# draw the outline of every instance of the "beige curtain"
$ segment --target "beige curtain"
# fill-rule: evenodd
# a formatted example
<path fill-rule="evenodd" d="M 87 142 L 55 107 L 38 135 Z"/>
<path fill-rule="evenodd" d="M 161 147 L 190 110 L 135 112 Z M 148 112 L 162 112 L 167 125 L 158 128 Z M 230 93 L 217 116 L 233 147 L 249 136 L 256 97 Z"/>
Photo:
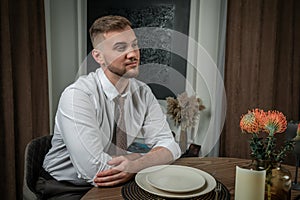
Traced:
<path fill-rule="evenodd" d="M 288 120 L 299 120 L 300 116 L 300 26 L 300 1 L 296 0 L 228 0 L 227 38 L 226 47 L 225 85 L 227 98 L 227 114 L 224 128 L 221 137 L 221 142 L 220 155 L 225 156 L 243 158 L 249 158 L 249 144 L 246 135 L 242 135 L 239 126 L 240 115 L 247 112 L 247 110 L 258 107 L 265 110 L 274 109 L 281 111 L 286 115 Z M 279 144 L 284 140 L 285 136 L 281 134 L 278 139 Z M 292 163 L 293 156 L 291 155 L 286 161 Z"/>
<path fill-rule="evenodd" d="M 43 135 L 49 134 L 47 69 L 44 12 L 44 8 L 43 1 L 37 0 L 32 0 L 28 1 L 22 0 L 1 0 L 0 11 L 1 11 L 0 30 L 1 39 L 0 52 L 0 135 L 0 149 L 1 161 L 0 170 L 1 174 L 0 189 L 1 199 L 21 199 L 23 179 L 23 172 L 24 152 L 26 144 L 33 138 Z"/>

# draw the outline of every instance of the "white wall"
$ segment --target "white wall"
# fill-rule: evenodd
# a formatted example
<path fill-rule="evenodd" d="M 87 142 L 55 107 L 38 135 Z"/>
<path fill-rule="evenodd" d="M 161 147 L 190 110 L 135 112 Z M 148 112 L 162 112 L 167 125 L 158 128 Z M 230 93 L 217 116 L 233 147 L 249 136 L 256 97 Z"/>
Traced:
<path fill-rule="evenodd" d="M 48 72 L 49 86 L 50 122 L 51 133 L 53 130 L 53 122 L 57 107 L 60 95 L 64 88 L 71 83 L 74 82 L 78 69 L 86 53 L 85 51 L 86 47 L 86 1 L 76 0 L 45 0 L 46 29 L 47 39 Z"/>

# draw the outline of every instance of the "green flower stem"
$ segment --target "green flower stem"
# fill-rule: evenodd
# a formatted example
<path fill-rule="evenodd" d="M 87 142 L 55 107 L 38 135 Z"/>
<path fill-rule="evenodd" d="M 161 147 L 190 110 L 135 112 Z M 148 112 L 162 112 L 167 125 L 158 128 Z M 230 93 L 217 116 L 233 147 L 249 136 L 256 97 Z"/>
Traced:
<path fill-rule="evenodd" d="M 260 139 L 256 133 L 253 133 L 253 135 L 251 139 L 250 140 L 250 146 L 251 152 L 251 156 L 256 159 L 262 159 L 262 161 L 265 157 L 264 144 L 262 142 L 261 137 Z"/>
<path fill-rule="evenodd" d="M 273 149 L 272 150 L 273 146 L 272 148 L 274 141 L 274 133 L 272 132 L 270 132 L 267 138 L 268 138 L 268 143 L 266 149 L 266 154 L 268 155 L 265 157 L 269 160 L 271 160 L 271 153 Z"/>
<path fill-rule="evenodd" d="M 268 200 L 271 200 L 271 185 L 269 184 L 267 184 L 267 196 Z"/>

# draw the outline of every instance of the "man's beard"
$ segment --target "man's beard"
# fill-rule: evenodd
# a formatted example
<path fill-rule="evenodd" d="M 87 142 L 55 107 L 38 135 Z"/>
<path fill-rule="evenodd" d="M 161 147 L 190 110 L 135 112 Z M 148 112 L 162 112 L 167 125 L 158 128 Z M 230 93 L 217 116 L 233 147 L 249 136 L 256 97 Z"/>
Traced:
<path fill-rule="evenodd" d="M 135 67 L 127 71 L 126 69 L 126 65 L 124 68 L 120 69 L 119 68 L 114 66 L 110 64 L 111 65 L 107 65 L 107 69 L 112 73 L 119 76 L 119 77 L 126 78 L 134 78 L 138 76 L 139 72 L 139 67 L 138 65 Z"/>

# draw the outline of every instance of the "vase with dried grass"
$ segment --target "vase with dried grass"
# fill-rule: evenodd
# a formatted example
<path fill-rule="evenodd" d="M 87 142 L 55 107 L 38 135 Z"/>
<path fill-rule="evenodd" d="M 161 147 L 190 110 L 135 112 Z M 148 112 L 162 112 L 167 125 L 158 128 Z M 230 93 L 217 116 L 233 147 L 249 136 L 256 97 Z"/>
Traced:
<path fill-rule="evenodd" d="M 201 99 L 196 97 L 195 95 L 190 96 L 185 92 L 183 93 L 178 95 L 177 98 L 169 97 L 166 98 L 167 102 L 167 113 L 174 121 L 175 126 L 180 126 L 180 136 L 179 143 L 182 153 L 184 153 L 188 147 L 187 145 L 188 137 L 188 128 L 192 128 L 195 126 L 199 116 L 201 110 L 205 109 L 205 106 L 203 104 Z"/>

